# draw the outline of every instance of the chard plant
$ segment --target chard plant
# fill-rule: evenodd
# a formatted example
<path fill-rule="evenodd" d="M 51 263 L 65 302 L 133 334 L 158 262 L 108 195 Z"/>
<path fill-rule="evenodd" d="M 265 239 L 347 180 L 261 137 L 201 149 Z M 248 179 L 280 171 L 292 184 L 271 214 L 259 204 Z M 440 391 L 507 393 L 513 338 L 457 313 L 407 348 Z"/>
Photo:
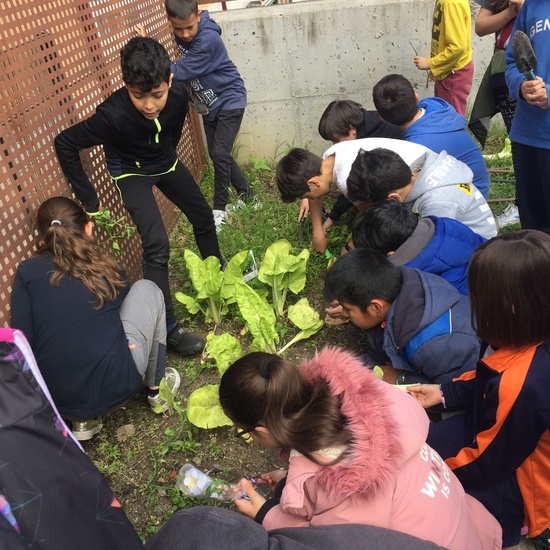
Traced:
<path fill-rule="evenodd" d="M 203 260 L 196 254 L 187 248 L 184 252 L 185 261 L 189 272 L 190 278 L 197 293 L 195 297 L 187 295 L 182 292 L 176 292 L 175 296 L 177 300 L 185 305 L 191 314 L 195 314 L 200 311 L 204 314 L 206 322 L 213 322 L 216 326 L 220 323 L 223 316 L 227 313 L 229 305 L 236 302 L 235 293 L 235 283 L 242 281 L 243 272 L 248 262 L 248 251 L 239 252 L 229 262 L 223 272 L 219 259 L 213 256 L 207 258 Z M 205 302 L 204 308 L 201 304 L 201 300 Z"/>
<path fill-rule="evenodd" d="M 281 354 L 285 352 L 289 347 L 299 341 L 310 337 L 321 329 L 324 324 L 324 321 L 320 319 L 319 313 L 311 307 L 307 299 L 308 298 L 303 298 L 295 304 L 288 307 L 288 317 L 292 323 L 300 329 L 296 336 L 280 349 L 278 353 Z"/>
<path fill-rule="evenodd" d="M 304 289 L 306 281 L 306 272 L 307 262 L 310 255 L 309 251 L 305 249 L 297 256 L 291 255 L 292 245 L 288 240 L 282 239 L 269 246 L 260 267 L 258 278 L 261 282 L 268 284 L 272 290 L 272 300 L 277 316 L 282 317 L 284 313 L 284 309 L 288 290 L 295 294 L 299 293 Z"/>

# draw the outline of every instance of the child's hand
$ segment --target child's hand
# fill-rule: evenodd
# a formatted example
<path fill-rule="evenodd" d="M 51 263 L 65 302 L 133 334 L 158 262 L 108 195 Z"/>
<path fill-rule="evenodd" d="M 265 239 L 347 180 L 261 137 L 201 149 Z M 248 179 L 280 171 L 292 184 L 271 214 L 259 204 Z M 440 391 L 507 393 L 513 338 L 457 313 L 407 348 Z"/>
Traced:
<path fill-rule="evenodd" d="M 326 230 L 333 226 L 333 220 L 329 217 L 327 217 L 323 223 L 322 226 L 324 231 L 326 232 Z"/>
<path fill-rule="evenodd" d="M 548 96 L 545 84 L 541 77 L 537 77 L 537 80 L 525 80 L 521 83 L 520 90 L 525 100 L 531 105 L 537 106 L 546 109 L 548 105 Z"/>
<path fill-rule="evenodd" d="M 302 199 L 300 203 L 300 207 L 299 211 L 298 222 L 301 222 L 303 218 L 304 218 L 308 217 L 310 212 L 309 199 Z"/>
<path fill-rule="evenodd" d="M 313 231 L 313 236 L 312 240 L 313 248 L 319 253 L 323 254 L 328 247 L 328 241 L 325 234 L 322 229 L 319 231 Z"/>
<path fill-rule="evenodd" d="M 239 481 L 238 485 L 245 491 L 249 499 L 241 498 L 234 500 L 234 502 L 238 510 L 244 515 L 252 519 L 254 519 L 260 509 L 267 500 L 256 492 L 249 479 L 244 478 Z"/>
<path fill-rule="evenodd" d="M 257 480 L 258 484 L 266 483 L 270 490 L 274 490 L 276 486 L 286 475 L 288 471 L 279 469 L 264 474 Z"/>
<path fill-rule="evenodd" d="M 417 399 L 418 402 L 426 409 L 442 403 L 442 399 L 441 392 L 438 384 L 421 384 L 417 386 L 411 386 L 407 388 L 408 393 Z"/>
<path fill-rule="evenodd" d="M 428 59 L 428 58 L 420 56 L 415 56 L 413 61 L 416 67 L 421 70 L 429 70 Z"/>
<path fill-rule="evenodd" d="M 325 310 L 330 317 L 344 319 L 349 319 L 349 315 L 343 309 L 340 303 L 335 299 Z"/>
<path fill-rule="evenodd" d="M 138 36 L 142 37 L 146 37 L 147 36 L 145 28 L 142 24 L 137 24 L 134 28 L 135 34 Z"/>

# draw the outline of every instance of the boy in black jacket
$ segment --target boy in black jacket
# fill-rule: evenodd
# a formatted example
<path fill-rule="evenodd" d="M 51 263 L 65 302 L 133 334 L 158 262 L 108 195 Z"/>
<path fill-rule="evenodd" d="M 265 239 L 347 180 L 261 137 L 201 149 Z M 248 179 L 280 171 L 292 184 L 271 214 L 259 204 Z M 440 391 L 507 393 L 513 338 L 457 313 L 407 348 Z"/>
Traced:
<path fill-rule="evenodd" d="M 108 170 L 141 237 L 143 250 L 143 277 L 155 282 L 164 293 L 169 346 L 182 355 L 190 355 L 201 351 L 205 344 L 202 338 L 185 330 L 177 323 L 174 313 L 168 278 L 169 240 L 153 192 L 154 185 L 185 214 L 193 226 L 196 242 L 203 257 L 214 256 L 221 258 L 212 211 L 191 174 L 177 157 L 176 147 L 181 135 L 188 108 L 188 95 L 182 83 L 172 81 L 169 56 L 161 44 L 150 38 L 134 37 L 121 49 L 121 64 L 124 87 L 118 90 L 98 106 L 94 115 L 60 133 L 55 140 L 55 147 L 61 167 L 86 210 L 92 215 L 100 209 L 99 198 L 82 166 L 79 151 L 99 144 L 103 146 Z"/>

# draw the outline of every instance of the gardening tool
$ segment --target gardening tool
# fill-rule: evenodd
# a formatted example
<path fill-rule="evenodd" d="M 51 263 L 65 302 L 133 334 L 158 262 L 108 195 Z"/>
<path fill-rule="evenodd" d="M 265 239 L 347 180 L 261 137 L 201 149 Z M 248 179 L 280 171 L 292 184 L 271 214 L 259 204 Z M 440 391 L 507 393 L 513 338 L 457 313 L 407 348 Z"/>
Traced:
<path fill-rule="evenodd" d="M 306 217 L 307 216 L 303 215 L 300 220 L 299 237 L 299 241 L 302 242 L 303 242 L 304 236 L 304 228 Z"/>
<path fill-rule="evenodd" d="M 537 78 L 533 71 L 537 63 L 537 59 L 528 36 L 524 32 L 517 30 L 514 34 L 512 40 L 512 53 L 517 67 L 520 72 L 523 73 L 527 80 L 536 80 Z"/>

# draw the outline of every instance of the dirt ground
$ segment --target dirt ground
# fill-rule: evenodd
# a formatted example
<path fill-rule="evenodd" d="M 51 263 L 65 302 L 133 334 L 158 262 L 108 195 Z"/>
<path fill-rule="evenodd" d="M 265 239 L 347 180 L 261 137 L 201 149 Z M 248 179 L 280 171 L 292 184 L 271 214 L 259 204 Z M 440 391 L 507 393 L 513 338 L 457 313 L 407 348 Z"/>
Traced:
<path fill-rule="evenodd" d="M 203 430 L 194 427 L 176 413 L 169 416 L 153 414 L 149 407 L 144 389 L 119 410 L 105 417 L 103 431 L 90 441 L 83 443 L 84 449 L 105 476 L 140 535 L 147 540 L 176 509 L 185 507 L 213 503 L 184 498 L 175 485 L 175 477 L 180 467 L 188 462 L 197 466 L 203 471 L 212 471 L 218 477 L 234 482 L 243 477 L 257 476 L 280 467 L 275 451 L 236 439 L 231 428 Z M 318 334 L 290 348 L 284 357 L 298 362 L 323 346 L 343 346 L 349 349 L 360 351 L 359 331 L 350 324 L 341 326 L 325 326 Z M 185 360 L 169 352 L 169 364 L 181 371 L 182 383 L 177 396 L 183 406 L 193 390 L 206 384 L 220 382 L 216 369 L 205 368 L 200 356 Z M 308 298 L 313 307 L 322 312 L 325 304 L 319 294 L 311 291 Z M 234 325 L 221 328 L 220 332 L 228 331 L 238 337 L 241 327 Z M 208 326 L 199 327 L 198 332 L 208 333 Z"/>

